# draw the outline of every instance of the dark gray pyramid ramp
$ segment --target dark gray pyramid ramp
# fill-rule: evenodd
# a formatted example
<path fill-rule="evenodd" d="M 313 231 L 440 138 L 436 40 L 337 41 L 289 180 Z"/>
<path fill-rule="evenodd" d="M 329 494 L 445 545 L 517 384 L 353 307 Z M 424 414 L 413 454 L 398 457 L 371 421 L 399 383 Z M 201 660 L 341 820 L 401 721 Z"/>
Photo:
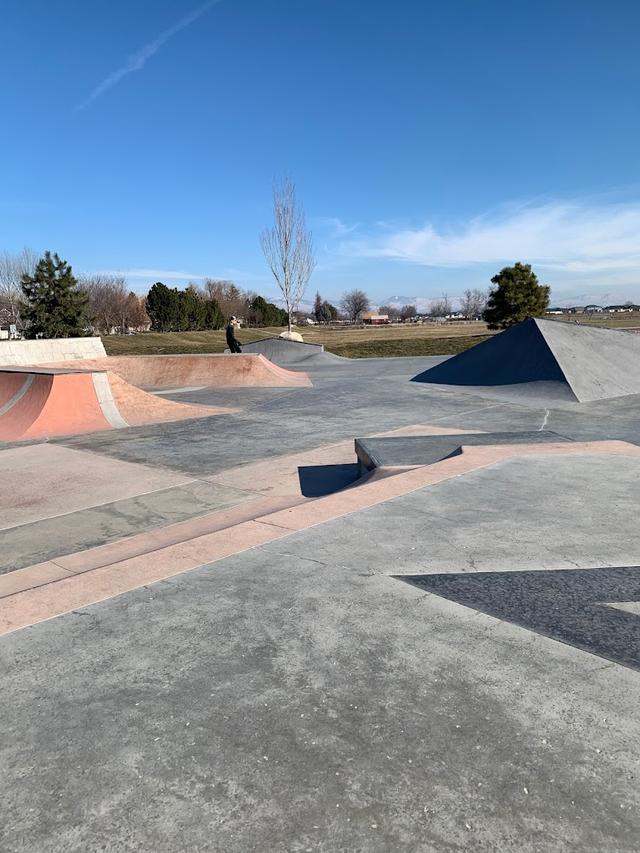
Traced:
<path fill-rule="evenodd" d="M 294 341 L 279 337 L 272 337 L 241 345 L 243 353 L 260 353 L 273 362 L 281 366 L 293 366 L 312 361 L 322 361 L 335 358 L 330 353 L 325 353 L 323 345 Z"/>
<path fill-rule="evenodd" d="M 552 383 L 564 388 L 575 401 L 586 402 L 636 394 L 640 394 L 640 337 L 626 332 L 595 328 L 555 321 L 529 319 L 414 377 L 414 381 L 471 387 L 520 386 L 531 383 Z"/>
<path fill-rule="evenodd" d="M 564 382 L 565 378 L 559 366 L 535 321 L 527 320 L 449 359 L 414 377 L 414 381 L 454 385 L 477 386 L 508 385 L 531 382 Z"/>

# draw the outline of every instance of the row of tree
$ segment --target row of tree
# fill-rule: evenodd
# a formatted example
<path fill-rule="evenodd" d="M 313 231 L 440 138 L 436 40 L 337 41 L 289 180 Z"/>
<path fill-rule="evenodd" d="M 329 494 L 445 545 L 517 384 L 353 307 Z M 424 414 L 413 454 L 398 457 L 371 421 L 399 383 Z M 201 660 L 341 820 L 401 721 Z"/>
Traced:
<path fill-rule="evenodd" d="M 292 318 L 290 312 L 253 293 L 243 292 L 231 281 L 205 279 L 202 288 L 190 283 L 184 290 L 168 287 L 160 282 L 154 284 L 145 298 L 128 290 L 125 279 L 119 276 L 99 275 L 76 278 L 69 264 L 57 255 L 48 252 L 38 261 L 28 249 L 17 255 L 0 255 L 0 303 L 11 322 L 20 323 L 29 337 L 51 337 L 84 335 L 96 331 L 103 334 L 150 328 L 159 331 L 176 331 L 220 329 L 231 315 L 241 316 L 245 323 L 252 326 L 283 326 Z M 483 317 L 492 328 L 504 328 L 530 316 L 541 316 L 549 306 L 549 287 L 540 285 L 530 265 L 516 264 L 501 270 L 491 281 L 494 286 L 486 296 L 481 290 L 466 290 L 459 311 L 469 319 Z M 341 305 L 344 316 L 356 322 L 370 307 L 370 301 L 365 291 L 354 289 L 344 294 Z M 317 322 L 331 322 L 339 317 L 338 309 L 317 292 L 312 314 Z M 379 310 L 393 319 L 406 320 L 416 314 L 416 305 L 405 305 L 400 308 L 382 305 Z M 431 303 L 431 316 L 447 316 L 453 312 L 447 295 Z"/>
<path fill-rule="evenodd" d="M 152 330 L 161 332 L 176 331 L 216 330 L 222 328 L 231 316 L 242 317 L 245 325 L 258 327 L 271 326 L 279 327 L 288 324 L 288 312 L 256 294 L 242 292 L 231 282 L 207 280 L 204 288 L 198 288 L 192 283 L 184 290 L 168 287 L 159 281 L 153 285 L 146 296 L 146 307 Z"/>

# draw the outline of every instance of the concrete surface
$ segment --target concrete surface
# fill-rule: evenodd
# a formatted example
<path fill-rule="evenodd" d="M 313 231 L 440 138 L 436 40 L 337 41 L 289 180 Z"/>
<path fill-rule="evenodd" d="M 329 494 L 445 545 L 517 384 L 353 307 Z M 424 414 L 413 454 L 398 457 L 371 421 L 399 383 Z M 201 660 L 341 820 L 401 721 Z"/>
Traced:
<path fill-rule="evenodd" d="M 319 562 L 314 548 L 333 531 L 298 534 L 308 540 L 306 558 L 271 544 L 186 576 L 6 637 L 0 645 L 7 707 L 3 714 L 6 819 L 1 829 L 3 849 L 84 850 L 88 849 L 203 850 L 367 850 L 636 851 L 638 834 L 637 741 L 638 673 L 409 586 L 370 570 L 365 561 L 354 568 Z"/>
<path fill-rule="evenodd" d="M 105 357 L 106 353 L 100 337 L 86 337 L 82 338 L 70 338 L 27 340 L 0 340 L 0 365 L 10 365 L 19 366 L 39 364 L 45 362 L 54 362 Z"/>
<path fill-rule="evenodd" d="M 133 497 L 186 483 L 190 479 L 183 474 L 160 470 L 124 461 L 110 459 L 86 452 L 49 444 L 12 448 L 0 452 L 0 479 L 4 486 L 0 491 L 0 530 L 78 511 L 83 509 Z"/>
<path fill-rule="evenodd" d="M 223 558 L 234 537 L 220 535 L 217 561 L 0 638 L 4 718 L 0 742 L 3 793 L 0 849 L 10 851 L 176 850 L 265 851 L 467 851 L 636 853 L 640 832 L 638 784 L 640 675 L 634 650 L 639 648 L 637 510 L 640 494 L 640 458 L 609 453 L 574 453 L 570 441 L 553 458 L 535 447 L 529 456 L 464 470 L 464 454 L 445 463 L 460 466 L 457 475 L 324 521 L 325 498 L 299 503 L 301 529 L 275 528 L 293 523 L 286 514 L 273 524 L 275 540 Z M 439 359 L 337 360 L 317 358 L 307 364 L 314 388 L 202 389 L 175 393 L 180 402 L 232 406 L 240 411 L 212 419 L 138 427 L 20 448 L 20 453 L 46 449 L 99 460 L 104 467 L 84 488 L 89 492 L 116 464 L 139 465 L 179 481 L 157 491 L 55 514 L 56 482 L 49 487 L 53 517 L 14 516 L 1 541 L 21 566 L 48 560 L 51 552 L 69 555 L 69 566 L 81 564 L 91 543 L 126 550 L 121 537 L 142 534 L 162 547 L 172 522 L 194 523 L 207 512 L 245 511 L 256 495 L 280 495 L 300 481 L 300 469 L 349 465 L 346 443 L 390 430 L 424 428 L 496 432 L 550 430 L 576 442 L 617 439 L 639 444 L 640 400 L 637 396 L 580 404 L 550 397 L 500 400 L 476 391 L 409 381 Z M 174 570 L 198 554 L 177 546 Z M 35 461 L 24 486 L 33 491 L 38 472 Z M 349 492 L 336 492 L 335 506 L 348 506 Z M 427 590 L 395 576 L 425 578 Z M 397 476 L 425 477 L 426 467 Z"/>

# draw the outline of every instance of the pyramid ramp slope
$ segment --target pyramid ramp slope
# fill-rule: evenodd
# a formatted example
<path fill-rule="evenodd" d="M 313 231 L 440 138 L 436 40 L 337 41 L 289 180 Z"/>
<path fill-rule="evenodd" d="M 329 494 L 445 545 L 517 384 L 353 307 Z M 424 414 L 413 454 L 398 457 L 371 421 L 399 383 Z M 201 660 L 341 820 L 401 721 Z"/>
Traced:
<path fill-rule="evenodd" d="M 561 369 L 538 326 L 534 320 L 527 320 L 460 353 L 416 376 L 412 381 L 468 386 L 510 385 L 533 382 L 566 382 Z"/>
<path fill-rule="evenodd" d="M 640 394 L 640 336 L 623 331 L 599 328 L 548 320 L 534 320 L 554 356 L 566 381 L 578 401 L 586 402 Z"/>
<path fill-rule="evenodd" d="M 414 377 L 414 381 L 473 387 L 513 386 L 549 389 L 549 396 L 553 396 L 553 387 L 566 390 L 574 401 L 586 402 L 640 394 L 640 337 L 623 331 L 596 328 L 550 320 L 529 319 Z"/>

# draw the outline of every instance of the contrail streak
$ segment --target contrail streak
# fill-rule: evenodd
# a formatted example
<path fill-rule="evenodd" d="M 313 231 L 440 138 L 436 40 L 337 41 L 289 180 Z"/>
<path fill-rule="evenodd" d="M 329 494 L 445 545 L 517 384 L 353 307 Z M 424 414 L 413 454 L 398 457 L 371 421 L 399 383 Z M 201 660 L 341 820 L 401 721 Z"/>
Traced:
<path fill-rule="evenodd" d="M 194 22 L 221 0 L 210 0 L 178 21 L 153 41 L 144 46 L 133 54 L 129 58 L 122 66 L 113 72 L 97 85 L 86 100 L 75 108 L 77 112 L 84 109 L 104 93 L 119 83 L 123 78 L 132 73 L 141 70 L 149 59 L 154 55 L 174 36 Z"/>

